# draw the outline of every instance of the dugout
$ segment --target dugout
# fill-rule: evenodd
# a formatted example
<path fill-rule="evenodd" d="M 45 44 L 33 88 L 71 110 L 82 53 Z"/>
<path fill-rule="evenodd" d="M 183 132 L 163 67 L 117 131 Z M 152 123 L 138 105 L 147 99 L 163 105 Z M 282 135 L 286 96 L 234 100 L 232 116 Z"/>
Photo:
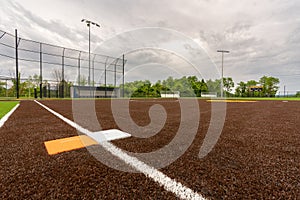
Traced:
<path fill-rule="evenodd" d="M 70 90 L 71 96 L 71 98 L 119 98 L 120 96 L 120 88 L 116 87 L 108 87 L 100 86 L 96 87 L 90 86 L 71 86 Z"/>

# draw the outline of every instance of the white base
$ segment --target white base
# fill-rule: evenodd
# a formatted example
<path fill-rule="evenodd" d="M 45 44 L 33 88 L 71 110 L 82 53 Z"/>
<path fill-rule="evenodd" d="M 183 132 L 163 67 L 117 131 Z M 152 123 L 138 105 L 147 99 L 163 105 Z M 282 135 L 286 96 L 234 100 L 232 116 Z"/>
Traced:
<path fill-rule="evenodd" d="M 90 133 L 87 135 L 98 142 L 109 141 L 120 139 L 131 137 L 131 135 L 127 133 L 120 130 L 115 129 L 112 129 L 108 130 L 100 131 L 96 132 Z"/>

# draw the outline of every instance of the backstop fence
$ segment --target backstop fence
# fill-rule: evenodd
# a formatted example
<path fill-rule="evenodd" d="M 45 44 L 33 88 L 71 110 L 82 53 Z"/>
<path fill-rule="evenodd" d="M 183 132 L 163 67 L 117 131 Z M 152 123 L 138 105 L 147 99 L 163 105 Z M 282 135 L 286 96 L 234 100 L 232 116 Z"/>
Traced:
<path fill-rule="evenodd" d="M 124 84 L 124 68 L 126 61 L 123 55 L 119 58 L 82 51 L 26 39 L 19 37 L 16 29 L 14 35 L 10 33 L 0 30 L 0 97 L 36 97 L 59 98 L 70 97 L 71 93 L 71 87 L 81 87 L 85 86 L 91 88 L 100 88 L 111 91 L 114 87 L 120 91 L 120 96 L 124 96 L 124 88 L 119 87 Z M 109 97 L 105 91 L 105 97 Z"/>

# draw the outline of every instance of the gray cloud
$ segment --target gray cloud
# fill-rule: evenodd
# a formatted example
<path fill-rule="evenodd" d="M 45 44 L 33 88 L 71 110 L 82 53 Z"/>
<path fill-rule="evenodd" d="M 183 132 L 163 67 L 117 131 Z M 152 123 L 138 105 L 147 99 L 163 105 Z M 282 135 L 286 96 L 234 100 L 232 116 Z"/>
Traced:
<path fill-rule="evenodd" d="M 96 21 L 101 24 L 101 29 L 92 31 L 93 50 L 97 44 L 125 31 L 143 27 L 160 27 L 174 29 L 193 39 L 202 46 L 219 68 L 222 56 L 215 51 L 219 49 L 227 49 L 232 52 L 225 56 L 225 75 L 233 77 L 236 82 L 241 80 L 258 79 L 262 75 L 278 75 L 282 81 L 281 86 L 286 85 L 292 90 L 299 90 L 296 73 L 299 72 L 300 20 L 300 2 L 296 0 L 287 1 L 273 0 L 264 0 L 240 1 L 236 0 L 216 1 L 189 1 L 175 0 L 171 2 L 166 0 L 158 1 L 116 1 L 104 0 L 98 1 L 94 0 L 90 1 L 56 1 L 58 0 L 39 2 L 28 0 L 26 3 L 22 1 L 3 2 L 1 10 L 1 28 L 12 32 L 15 27 L 19 29 L 21 34 L 32 39 L 82 49 L 87 49 L 87 29 L 79 22 L 81 18 L 88 18 Z M 141 57 L 130 55 L 132 65 L 144 62 L 150 62 L 159 58 L 167 58 L 164 53 L 156 51 L 161 54 L 155 57 L 149 52 Z M 140 42 L 147 40 L 147 36 L 142 35 L 138 38 L 133 38 Z M 189 50 L 191 55 L 197 56 L 192 48 L 185 46 L 186 50 Z M 132 38 L 123 38 L 123 44 L 128 40 L 132 42 Z M 153 72 L 149 72 L 149 76 L 158 76 Z M 137 73 L 131 77 L 137 78 L 140 74 Z M 290 75 L 288 79 L 281 75 Z M 167 39 L 170 44 L 175 41 Z"/>

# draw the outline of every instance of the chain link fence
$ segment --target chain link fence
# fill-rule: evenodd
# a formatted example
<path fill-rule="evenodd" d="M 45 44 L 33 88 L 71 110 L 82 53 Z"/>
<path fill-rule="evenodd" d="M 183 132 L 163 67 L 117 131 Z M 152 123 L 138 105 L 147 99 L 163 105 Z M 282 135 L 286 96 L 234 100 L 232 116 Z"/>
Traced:
<path fill-rule="evenodd" d="M 121 80 L 124 86 L 124 66 L 126 62 L 125 57 L 117 58 L 83 51 L 30 40 L 18 37 L 16 29 L 15 35 L 0 30 L 0 97 L 20 97 L 61 98 L 70 97 L 71 92 L 70 89 L 72 86 L 89 87 L 94 89 L 99 88 L 115 88 L 120 87 L 117 80 Z"/>

